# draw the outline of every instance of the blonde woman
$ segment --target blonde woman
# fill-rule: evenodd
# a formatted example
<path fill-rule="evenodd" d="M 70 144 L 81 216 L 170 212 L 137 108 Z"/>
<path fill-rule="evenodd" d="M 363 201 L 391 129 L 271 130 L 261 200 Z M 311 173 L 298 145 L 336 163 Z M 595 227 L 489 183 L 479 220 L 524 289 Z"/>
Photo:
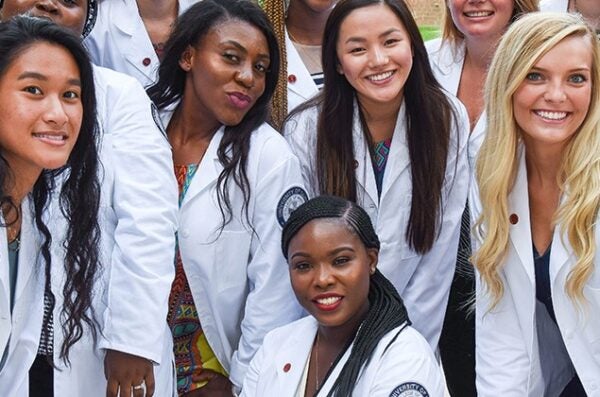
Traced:
<path fill-rule="evenodd" d="M 475 232 L 477 250 L 473 258 L 477 270 L 476 331 L 476 363 L 478 396 L 599 396 L 600 382 L 600 273 L 596 268 L 600 253 L 596 251 L 600 238 L 595 228 L 600 204 L 600 58 L 594 33 L 579 17 L 563 13 L 532 13 L 515 22 L 502 39 L 490 67 L 486 87 L 486 110 L 488 114 L 488 129 L 477 160 L 476 177 L 479 195 L 474 187 L 470 200 L 476 225 Z"/>

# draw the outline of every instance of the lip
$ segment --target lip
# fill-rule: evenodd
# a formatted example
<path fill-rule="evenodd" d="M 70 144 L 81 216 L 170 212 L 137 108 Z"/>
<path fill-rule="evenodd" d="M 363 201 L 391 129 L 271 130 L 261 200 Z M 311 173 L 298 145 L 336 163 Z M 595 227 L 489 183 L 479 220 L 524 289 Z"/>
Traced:
<path fill-rule="evenodd" d="M 67 134 L 63 132 L 49 131 L 39 131 L 32 134 L 33 138 L 39 141 L 51 146 L 60 147 L 64 146 L 69 138 Z"/>
<path fill-rule="evenodd" d="M 536 109 L 535 109 L 531 111 L 536 117 L 546 123 L 558 124 L 562 123 L 569 118 L 572 112 L 561 110 Z"/>
<path fill-rule="evenodd" d="M 240 92 L 230 92 L 232 93 L 227 93 L 227 94 L 230 104 L 235 107 L 241 110 L 245 110 L 251 106 L 252 102 L 252 98 L 249 96 Z"/>
<path fill-rule="evenodd" d="M 326 293 L 324 294 L 320 294 L 314 297 L 312 301 L 317 308 L 322 311 L 326 311 L 327 312 L 336 310 L 342 302 L 344 298 L 343 296 L 335 293 Z M 327 299 L 332 300 L 332 303 L 327 303 L 321 302 Z"/>
<path fill-rule="evenodd" d="M 386 71 L 381 71 L 383 72 L 368 74 L 370 75 L 364 77 L 370 83 L 376 85 L 384 85 L 390 82 L 394 77 L 397 71 L 398 70 L 390 70 Z M 388 74 L 390 75 L 386 77 L 381 79 L 375 80 L 372 79 L 372 77 L 385 75 Z"/>
<path fill-rule="evenodd" d="M 469 11 L 464 11 L 463 14 L 466 18 L 473 19 L 485 19 L 494 16 L 494 11 L 490 10 L 471 10 Z"/>

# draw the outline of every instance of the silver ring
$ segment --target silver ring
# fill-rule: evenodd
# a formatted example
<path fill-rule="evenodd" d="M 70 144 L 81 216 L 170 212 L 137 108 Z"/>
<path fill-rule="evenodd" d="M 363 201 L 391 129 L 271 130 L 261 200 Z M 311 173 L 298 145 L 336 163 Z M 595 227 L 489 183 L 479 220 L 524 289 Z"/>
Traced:
<path fill-rule="evenodd" d="M 141 384 L 133 386 L 133 390 L 139 390 L 144 388 L 144 382 L 141 383 Z"/>

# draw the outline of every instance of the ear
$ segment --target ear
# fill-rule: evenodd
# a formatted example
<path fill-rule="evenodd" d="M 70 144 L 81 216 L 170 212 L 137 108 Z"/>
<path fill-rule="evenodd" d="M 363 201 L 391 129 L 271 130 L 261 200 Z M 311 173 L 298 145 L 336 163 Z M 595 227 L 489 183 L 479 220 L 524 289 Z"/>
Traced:
<path fill-rule="evenodd" d="M 195 49 L 192 47 L 188 45 L 188 46 L 181 56 L 179 62 L 180 67 L 186 72 L 189 72 L 191 69 L 193 64 L 193 60 L 195 53 Z"/>
<path fill-rule="evenodd" d="M 339 62 L 338 60 L 336 63 L 336 70 L 339 74 L 344 75 L 344 72 L 340 63 Z"/>
<path fill-rule="evenodd" d="M 369 262 L 369 268 L 370 276 L 374 274 L 376 270 L 378 261 L 378 253 L 379 253 L 378 249 L 374 248 L 369 248 L 367 251 L 367 255 Z"/>

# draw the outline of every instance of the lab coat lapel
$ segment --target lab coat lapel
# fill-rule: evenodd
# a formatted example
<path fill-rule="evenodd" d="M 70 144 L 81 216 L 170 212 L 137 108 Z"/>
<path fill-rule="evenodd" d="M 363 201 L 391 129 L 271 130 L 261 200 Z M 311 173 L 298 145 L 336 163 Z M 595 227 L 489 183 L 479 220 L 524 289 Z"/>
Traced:
<path fill-rule="evenodd" d="M 277 374 L 277 390 L 272 390 L 273 395 L 290 394 L 289 391 L 296 390 L 300 383 L 306 363 L 309 357 L 317 330 L 318 323 L 313 318 L 313 321 L 299 323 L 300 328 L 294 331 L 296 338 L 283 346 L 275 358 L 275 362 Z"/>
<path fill-rule="evenodd" d="M 535 285 L 535 278 L 533 258 L 533 249 L 530 222 L 530 217 L 528 193 L 527 173 L 525 159 L 525 152 L 521 144 L 519 159 L 519 164 L 514 186 L 512 191 L 509 196 L 509 212 L 507 215 L 511 219 L 510 232 L 510 240 L 519 256 L 520 262 L 524 268 L 530 280 L 531 285 Z"/>
<path fill-rule="evenodd" d="M 436 61 L 433 65 L 434 68 L 437 68 L 441 77 L 443 86 L 447 91 L 456 96 L 457 95 L 465 57 L 465 47 L 463 43 L 456 46 L 441 44 L 439 51 L 428 56 L 435 57 Z"/>
<path fill-rule="evenodd" d="M 378 195 L 374 172 L 371 157 L 361 124 L 359 113 L 358 104 L 355 100 L 353 119 L 353 137 L 356 171 L 356 176 L 357 184 L 363 189 L 358 189 L 358 200 L 364 207 L 368 196 L 373 204 L 378 205 Z M 361 194 L 365 194 L 367 197 L 361 197 Z"/>
<path fill-rule="evenodd" d="M 38 250 L 35 248 L 41 246 L 38 233 L 35 233 L 35 229 L 31 215 L 32 211 L 27 207 L 31 204 L 29 199 L 25 199 L 22 204 L 22 220 L 20 240 L 21 240 L 19 253 L 17 278 L 15 290 L 15 300 L 17 302 L 26 289 L 29 280 L 37 264 L 37 256 Z M 54 266 L 62 266 L 62 264 L 55 263 Z M 40 270 L 43 275 L 43 269 Z"/>
<path fill-rule="evenodd" d="M 318 90 L 316 85 L 312 77 L 303 62 L 293 43 L 289 37 L 286 30 L 286 50 L 287 58 L 288 76 L 294 75 L 295 79 L 288 79 L 288 88 L 306 100 L 311 98 Z"/>
<path fill-rule="evenodd" d="M 218 158 L 217 153 L 218 148 L 223 137 L 224 128 L 222 125 L 212 138 L 207 149 L 193 178 L 187 192 L 181 205 L 183 209 L 193 198 L 201 193 L 206 189 L 211 187 L 217 180 L 223 168 Z"/>
<path fill-rule="evenodd" d="M 399 111 L 392 139 L 390 151 L 384 173 L 382 185 L 381 201 L 385 200 L 385 196 L 389 192 L 391 187 L 409 165 L 410 163 L 410 158 L 406 139 L 407 129 L 405 107 L 404 102 L 403 102 Z M 397 190 L 393 192 L 397 194 Z"/>

